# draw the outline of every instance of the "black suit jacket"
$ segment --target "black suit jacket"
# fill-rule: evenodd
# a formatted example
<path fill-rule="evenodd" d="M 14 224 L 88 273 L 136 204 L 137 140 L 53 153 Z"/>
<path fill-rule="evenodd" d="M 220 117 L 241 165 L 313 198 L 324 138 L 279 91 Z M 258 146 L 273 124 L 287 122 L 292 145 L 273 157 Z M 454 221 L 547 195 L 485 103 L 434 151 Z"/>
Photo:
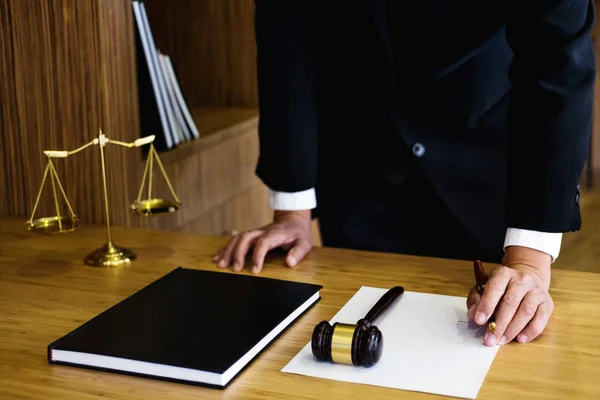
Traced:
<path fill-rule="evenodd" d="M 549 232 L 573 231 L 581 226 L 578 183 L 586 160 L 591 128 L 596 59 L 590 35 L 595 16 L 592 0 L 534 0 L 525 2 L 481 0 L 422 0 L 390 1 L 256 0 L 256 36 L 258 59 L 260 156 L 256 173 L 271 189 L 288 192 L 350 184 L 372 160 L 364 157 L 369 145 L 392 133 L 405 145 L 396 149 L 399 158 L 409 157 L 425 173 L 442 197 L 477 238 L 497 243 L 506 226 Z"/>

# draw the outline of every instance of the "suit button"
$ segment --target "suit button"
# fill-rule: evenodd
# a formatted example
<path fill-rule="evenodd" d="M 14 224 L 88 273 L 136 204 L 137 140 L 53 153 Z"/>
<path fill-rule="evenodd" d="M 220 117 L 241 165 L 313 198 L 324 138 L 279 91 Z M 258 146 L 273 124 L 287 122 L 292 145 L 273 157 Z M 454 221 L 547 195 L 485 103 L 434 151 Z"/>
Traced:
<path fill-rule="evenodd" d="M 412 148 L 413 154 L 417 157 L 422 157 L 425 153 L 425 146 L 420 143 L 415 143 Z"/>

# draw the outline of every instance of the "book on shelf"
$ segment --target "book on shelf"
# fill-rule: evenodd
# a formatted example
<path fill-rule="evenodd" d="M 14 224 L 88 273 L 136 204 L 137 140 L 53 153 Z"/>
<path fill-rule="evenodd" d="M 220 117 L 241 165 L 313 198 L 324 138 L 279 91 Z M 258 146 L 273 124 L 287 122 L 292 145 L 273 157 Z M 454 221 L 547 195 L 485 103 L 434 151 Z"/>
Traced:
<path fill-rule="evenodd" d="M 134 0 L 132 4 L 135 27 L 135 34 L 138 94 L 140 115 L 140 126 L 141 136 L 156 135 L 155 146 L 157 150 L 169 150 L 185 142 L 199 138 L 199 133 L 183 95 L 170 57 L 157 48 L 143 2 Z"/>
<path fill-rule="evenodd" d="M 58 364 L 219 388 L 224 388 L 264 350 L 298 319 L 320 300 L 320 285 L 226 272 L 197 270 L 178 267 L 80 326 L 48 346 L 48 360 L 50 364 Z"/>

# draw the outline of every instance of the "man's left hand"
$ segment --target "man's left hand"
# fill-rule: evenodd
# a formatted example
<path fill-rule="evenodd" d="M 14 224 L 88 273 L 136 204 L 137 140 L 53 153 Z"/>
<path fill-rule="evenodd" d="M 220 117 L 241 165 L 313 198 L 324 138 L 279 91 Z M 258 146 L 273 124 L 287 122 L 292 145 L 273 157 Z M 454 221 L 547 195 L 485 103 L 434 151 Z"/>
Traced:
<path fill-rule="evenodd" d="M 516 338 L 521 343 L 530 342 L 541 334 L 545 328 L 554 308 L 553 300 L 548 292 L 550 284 L 551 266 L 551 258 L 548 254 L 525 247 L 511 246 L 506 249 L 503 261 L 503 266 L 496 268 L 489 272 L 489 278 L 482 297 L 478 294 L 476 287 L 472 288 L 467 299 L 468 318 L 480 325 L 486 324 L 492 313 L 495 314 L 496 329 L 494 335 L 487 328 L 484 337 L 484 343 L 489 346 L 502 345 L 508 343 Z"/>

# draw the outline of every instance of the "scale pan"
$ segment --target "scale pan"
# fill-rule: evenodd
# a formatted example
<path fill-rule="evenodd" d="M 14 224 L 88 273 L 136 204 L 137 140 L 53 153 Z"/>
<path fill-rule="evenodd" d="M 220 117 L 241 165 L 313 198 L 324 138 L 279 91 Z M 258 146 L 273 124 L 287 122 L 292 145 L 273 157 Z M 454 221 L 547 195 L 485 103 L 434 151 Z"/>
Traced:
<path fill-rule="evenodd" d="M 131 211 L 136 214 L 143 216 L 156 215 L 160 215 L 170 213 L 177 211 L 180 207 L 180 203 L 173 200 L 157 199 L 149 199 L 145 200 L 135 201 L 130 207 Z"/>
<path fill-rule="evenodd" d="M 56 233 L 65 233 L 74 231 L 77 227 L 77 219 L 73 217 L 67 216 L 53 216 L 51 217 L 44 217 L 34 220 L 30 222 L 28 221 L 26 225 L 28 230 L 39 233 L 47 233 L 51 234 Z"/>

